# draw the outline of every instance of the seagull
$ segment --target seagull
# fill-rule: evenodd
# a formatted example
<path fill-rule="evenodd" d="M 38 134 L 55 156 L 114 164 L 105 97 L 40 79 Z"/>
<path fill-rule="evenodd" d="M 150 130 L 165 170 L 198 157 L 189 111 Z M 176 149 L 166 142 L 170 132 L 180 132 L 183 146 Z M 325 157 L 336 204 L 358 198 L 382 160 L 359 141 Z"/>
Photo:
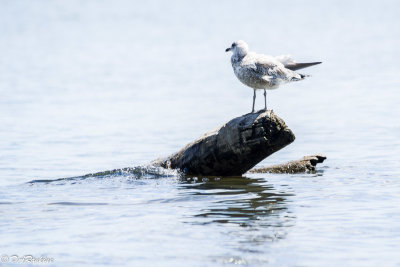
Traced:
<path fill-rule="evenodd" d="M 248 46 L 246 42 L 240 40 L 233 43 L 225 52 L 232 51 L 231 62 L 234 72 L 239 81 L 250 87 L 254 90 L 253 98 L 252 113 L 254 113 L 254 109 L 256 96 L 256 90 L 264 89 L 264 94 L 265 110 L 267 110 L 266 94 L 266 90 L 276 89 L 282 84 L 294 81 L 302 80 L 309 75 L 306 75 L 295 72 L 296 70 L 308 67 L 322 63 L 322 62 L 301 63 L 297 63 L 288 55 L 283 55 L 275 57 L 269 55 L 257 54 L 253 52 L 249 52 Z"/>

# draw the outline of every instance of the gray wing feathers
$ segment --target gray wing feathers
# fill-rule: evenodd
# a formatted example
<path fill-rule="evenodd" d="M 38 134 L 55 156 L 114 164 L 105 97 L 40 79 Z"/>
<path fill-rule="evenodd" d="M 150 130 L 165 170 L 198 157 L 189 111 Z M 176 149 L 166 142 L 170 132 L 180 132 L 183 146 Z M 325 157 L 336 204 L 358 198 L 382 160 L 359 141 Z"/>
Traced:
<path fill-rule="evenodd" d="M 256 67 L 255 72 L 262 76 L 263 80 L 267 80 L 271 83 L 275 83 L 280 82 L 277 80 L 290 81 L 294 81 L 302 79 L 302 77 L 298 74 L 290 70 L 285 69 L 281 64 L 265 63 L 256 63 L 255 65 Z"/>
<path fill-rule="evenodd" d="M 300 69 L 306 68 L 312 66 L 319 64 L 323 63 L 322 62 L 318 62 L 304 63 L 298 63 L 290 62 L 292 63 L 288 63 L 283 66 L 286 66 L 284 67 L 293 71 Z"/>
<path fill-rule="evenodd" d="M 255 71 L 261 75 L 263 76 L 265 75 L 272 76 L 276 78 L 280 78 L 286 76 L 286 74 L 283 69 L 276 64 L 271 63 L 267 63 L 261 62 L 263 63 L 257 62 L 259 63 L 255 63 Z"/>

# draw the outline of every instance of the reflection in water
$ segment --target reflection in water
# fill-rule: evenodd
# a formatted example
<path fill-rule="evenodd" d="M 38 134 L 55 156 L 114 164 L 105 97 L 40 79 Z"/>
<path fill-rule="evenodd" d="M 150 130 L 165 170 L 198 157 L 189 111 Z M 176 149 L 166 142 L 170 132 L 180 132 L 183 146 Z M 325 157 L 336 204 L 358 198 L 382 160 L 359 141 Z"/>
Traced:
<path fill-rule="evenodd" d="M 268 263 L 267 248 L 266 244 L 283 239 L 287 236 L 288 230 L 294 225 L 295 217 L 289 204 L 294 191 L 288 186 L 271 185 L 264 178 L 230 177 L 214 177 L 200 178 L 183 176 L 166 170 L 146 167 L 136 167 L 115 170 L 62 179 L 30 181 L 29 185 L 51 184 L 56 185 L 94 180 L 89 186 L 98 185 L 109 188 L 109 184 L 103 184 L 107 181 L 123 181 L 123 184 L 140 181 L 155 185 L 165 181 L 169 181 L 158 189 L 158 194 L 164 194 L 154 199 L 154 195 L 142 199 L 139 191 L 144 189 L 140 186 L 129 187 L 128 195 L 132 197 L 127 200 L 128 205 L 134 198 L 133 205 L 144 205 L 141 210 L 164 206 L 182 216 L 183 222 L 202 235 L 208 233 L 218 239 L 218 246 L 227 250 L 217 252 L 213 255 L 209 255 L 211 261 L 223 263 L 253 263 L 257 265 Z M 54 207 L 69 207 L 80 206 L 84 211 L 84 207 L 113 206 L 114 200 L 107 201 L 98 199 L 81 201 L 77 201 L 69 196 L 58 194 L 58 198 L 55 202 L 53 198 L 48 204 Z M 77 188 L 78 195 L 87 195 L 87 193 Z M 165 186 L 170 186 L 166 191 L 161 190 Z M 133 194 L 130 190 L 139 190 Z M 109 192 L 114 195 L 114 189 Z"/>
<path fill-rule="evenodd" d="M 289 209 L 287 197 L 294 195 L 289 192 L 291 188 L 285 187 L 285 192 L 279 191 L 269 184 L 263 179 L 257 178 L 235 177 L 229 177 L 219 178 L 215 177 L 213 178 L 206 178 L 200 183 L 194 183 L 193 178 L 187 178 L 183 181 L 181 189 L 188 190 L 183 194 L 190 194 L 203 197 L 202 201 L 208 201 L 208 206 L 203 205 L 197 213 L 190 219 L 189 223 L 204 225 L 215 224 L 223 226 L 231 225 L 234 226 L 240 226 L 240 230 L 236 229 L 234 234 L 236 238 L 241 234 L 244 239 L 241 241 L 246 243 L 261 244 L 265 242 L 280 239 L 285 237 L 287 228 L 293 226 L 295 217 Z"/>

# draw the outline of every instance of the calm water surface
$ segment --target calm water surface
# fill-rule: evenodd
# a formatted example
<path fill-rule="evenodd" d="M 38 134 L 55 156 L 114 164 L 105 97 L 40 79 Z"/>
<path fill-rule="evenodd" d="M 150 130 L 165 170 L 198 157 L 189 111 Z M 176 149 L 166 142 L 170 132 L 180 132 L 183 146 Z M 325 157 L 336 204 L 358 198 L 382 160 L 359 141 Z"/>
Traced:
<path fill-rule="evenodd" d="M 278 1 L 234 2 L 230 1 L 186 3 L 178 1 L 1 1 L 0 13 L 0 255 L 28 255 L 54 257 L 54 265 L 205 266 L 239 264 L 254 266 L 400 266 L 400 85 L 399 72 L 400 22 L 398 1 L 329 1 Z M 322 60 L 323 64 L 303 71 L 313 76 L 304 81 L 287 85 L 268 93 L 269 107 L 284 120 L 297 136 L 295 142 L 259 164 L 262 165 L 280 163 L 314 153 L 324 153 L 328 157 L 315 174 L 286 175 L 254 174 L 237 177 L 184 177 L 170 171 L 141 167 L 83 177 L 81 175 L 126 167 L 142 166 L 154 159 L 174 152 L 195 138 L 232 118 L 251 111 L 252 91 L 239 83 L 234 76 L 226 49 L 236 39 L 246 40 L 254 51 L 275 55 L 291 53 L 300 61 Z M 261 92 L 256 105 L 263 107 Z"/>

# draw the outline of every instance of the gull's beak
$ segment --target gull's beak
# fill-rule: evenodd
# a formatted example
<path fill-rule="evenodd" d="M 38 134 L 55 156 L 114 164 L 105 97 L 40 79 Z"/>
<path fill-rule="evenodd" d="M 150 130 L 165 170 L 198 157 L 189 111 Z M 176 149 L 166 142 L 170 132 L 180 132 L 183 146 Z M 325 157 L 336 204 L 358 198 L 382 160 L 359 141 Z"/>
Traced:
<path fill-rule="evenodd" d="M 227 52 L 231 50 L 230 46 L 229 48 L 228 48 L 224 51 Z"/>

